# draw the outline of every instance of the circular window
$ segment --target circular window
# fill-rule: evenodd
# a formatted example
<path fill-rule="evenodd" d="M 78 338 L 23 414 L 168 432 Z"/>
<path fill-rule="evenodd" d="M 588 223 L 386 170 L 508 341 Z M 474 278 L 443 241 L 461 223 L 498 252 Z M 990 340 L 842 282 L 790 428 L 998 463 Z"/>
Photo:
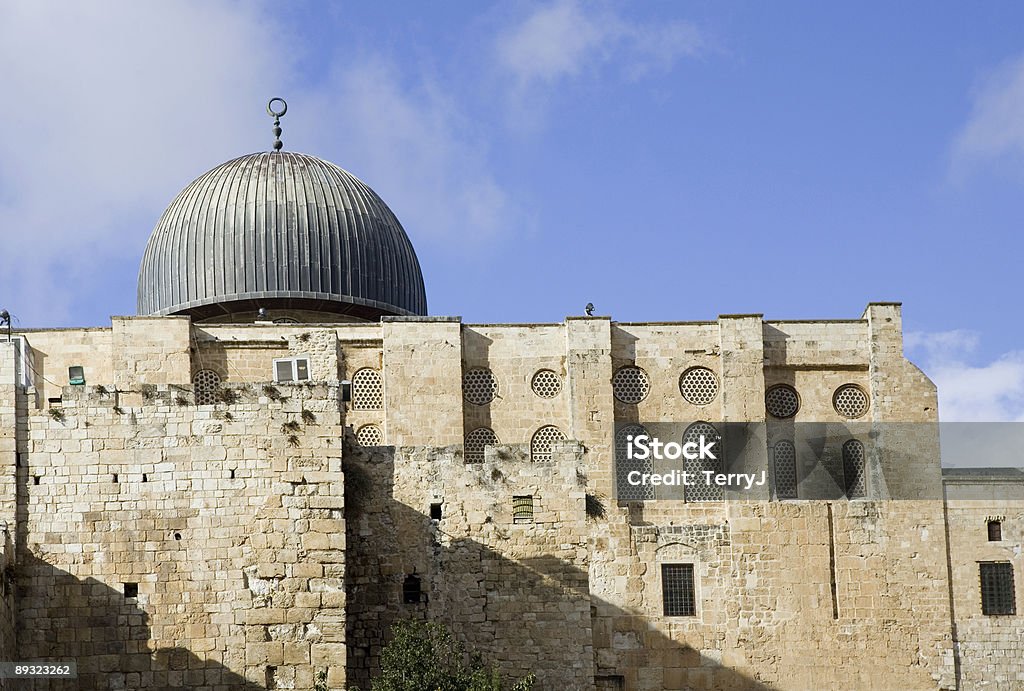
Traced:
<path fill-rule="evenodd" d="M 833 397 L 833 404 L 836 411 L 845 418 L 852 419 L 860 418 L 867 412 L 869 405 L 867 394 L 858 386 L 854 384 L 845 384 L 836 390 Z"/>
<path fill-rule="evenodd" d="M 632 404 L 638 403 L 646 398 L 650 389 L 649 380 L 645 371 L 635 366 L 624 366 L 615 372 L 612 382 L 614 397 L 623 403 Z"/>
<path fill-rule="evenodd" d="M 369 424 L 359 428 L 356 433 L 356 441 L 360 446 L 367 447 L 381 446 L 383 442 L 383 434 L 381 430 L 377 425 Z"/>
<path fill-rule="evenodd" d="M 463 377 L 463 391 L 465 400 L 476 405 L 484 405 L 490 403 L 496 396 L 498 387 L 497 382 L 493 374 L 489 369 L 477 368 L 466 372 Z"/>
<path fill-rule="evenodd" d="M 217 395 L 221 380 L 220 376 L 215 372 L 211 370 L 201 370 L 194 375 L 193 380 L 193 385 L 196 405 L 211 405 L 217 403 Z"/>
<path fill-rule="evenodd" d="M 470 463 L 482 463 L 484 460 L 484 451 L 487 446 L 493 446 L 498 444 L 498 438 L 492 429 L 483 427 L 472 430 L 465 438 L 465 462 Z"/>
<path fill-rule="evenodd" d="M 767 412 L 773 417 L 782 419 L 794 417 L 799 409 L 799 397 L 795 389 L 789 385 L 779 384 L 770 387 L 766 392 L 765 399 Z"/>
<path fill-rule="evenodd" d="M 536 372 L 533 377 L 531 383 L 531 387 L 534 393 L 543 398 L 553 398 L 560 393 L 562 386 L 562 378 L 555 372 L 548 369 L 543 369 Z"/>
<path fill-rule="evenodd" d="M 354 375 L 352 381 L 352 397 L 353 409 L 360 410 L 378 410 L 383 408 L 383 384 L 380 372 L 370 368 L 365 368 L 357 371 Z"/>
<path fill-rule="evenodd" d="M 552 460 L 552 454 L 551 447 L 554 442 L 565 441 L 565 436 L 558 427 L 551 425 L 539 428 L 534 434 L 531 441 L 531 460 L 535 462 L 548 462 Z"/>
<path fill-rule="evenodd" d="M 720 388 L 717 377 L 712 370 L 704 367 L 693 367 L 688 369 L 681 375 L 679 383 L 680 392 L 685 400 L 695 405 L 707 405 L 714 401 Z"/>

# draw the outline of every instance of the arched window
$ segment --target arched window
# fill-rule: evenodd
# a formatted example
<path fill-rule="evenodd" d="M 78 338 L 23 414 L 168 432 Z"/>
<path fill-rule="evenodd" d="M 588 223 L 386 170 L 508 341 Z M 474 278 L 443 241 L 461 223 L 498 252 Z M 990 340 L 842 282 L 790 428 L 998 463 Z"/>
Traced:
<path fill-rule="evenodd" d="M 381 375 L 379 371 L 371 368 L 362 368 L 355 373 L 352 380 L 352 402 L 354 410 L 379 410 L 383 408 L 383 384 Z"/>
<path fill-rule="evenodd" d="M 843 468 L 846 494 L 849 499 L 862 498 L 867 495 L 866 455 L 863 443 L 856 439 L 851 439 L 844 443 L 842 448 Z"/>
<path fill-rule="evenodd" d="M 484 460 L 484 454 L 486 446 L 493 446 L 498 444 L 498 438 L 492 429 L 485 427 L 481 427 L 471 431 L 465 438 L 464 455 L 466 463 L 482 463 Z"/>
<path fill-rule="evenodd" d="M 550 425 L 539 428 L 534 434 L 531 441 L 531 460 L 534 462 L 550 462 L 552 459 L 552 444 L 555 442 L 565 441 L 565 435 L 555 426 Z"/>
<path fill-rule="evenodd" d="M 710 472 L 714 475 L 721 473 L 724 466 L 724 451 L 720 435 L 715 427 L 709 422 L 697 422 L 690 425 L 683 434 L 682 444 L 692 443 L 698 446 L 711 447 L 711 451 L 715 458 L 706 458 L 686 459 L 685 467 L 690 476 L 690 485 L 685 488 L 685 501 L 719 501 L 724 499 L 724 487 L 708 481 L 708 477 L 705 473 Z M 700 444 L 703 436 L 704 443 Z"/>
<path fill-rule="evenodd" d="M 776 495 L 778 499 L 798 499 L 798 484 L 795 446 L 791 441 L 783 440 L 776 443 L 773 448 L 773 457 Z"/>
<path fill-rule="evenodd" d="M 643 484 L 632 484 L 628 481 L 634 471 L 644 474 L 650 474 L 654 472 L 654 461 L 650 456 L 646 459 L 629 458 L 628 450 L 632 439 L 648 435 L 646 428 L 638 424 L 631 424 L 621 427 L 615 434 L 615 466 L 617 497 L 619 501 L 651 500 L 655 498 L 655 487 L 649 483 Z M 637 479 L 635 473 L 632 478 Z"/>

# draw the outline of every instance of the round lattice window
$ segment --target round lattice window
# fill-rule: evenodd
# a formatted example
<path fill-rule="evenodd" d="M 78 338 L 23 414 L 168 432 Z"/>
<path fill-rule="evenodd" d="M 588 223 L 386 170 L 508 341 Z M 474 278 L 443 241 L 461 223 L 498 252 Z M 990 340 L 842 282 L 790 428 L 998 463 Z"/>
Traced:
<path fill-rule="evenodd" d="M 496 379 L 490 369 L 480 368 L 467 370 L 463 377 L 463 391 L 465 400 L 476 405 L 484 405 L 489 403 L 496 397 L 498 387 Z"/>
<path fill-rule="evenodd" d="M 493 446 L 499 443 L 496 435 L 492 429 L 483 427 L 472 430 L 465 438 L 465 462 L 470 463 L 482 463 L 484 460 L 484 451 L 487 446 Z"/>
<path fill-rule="evenodd" d="M 365 447 L 370 447 L 381 446 L 383 443 L 383 434 L 381 430 L 378 426 L 371 424 L 367 424 L 359 428 L 356 433 L 356 440 L 359 445 Z"/>
<path fill-rule="evenodd" d="M 378 410 L 383 408 L 383 384 L 380 372 L 370 368 L 365 368 L 357 371 L 354 375 L 352 381 L 352 401 L 353 409 L 360 410 Z"/>
<path fill-rule="evenodd" d="M 193 380 L 193 385 L 196 405 L 210 405 L 217 403 L 217 396 L 221 380 L 220 376 L 216 372 L 209 370 L 201 370 L 194 375 Z"/>
<path fill-rule="evenodd" d="M 860 418 L 867 412 L 869 405 L 867 394 L 858 386 L 853 384 L 846 384 L 837 389 L 833 397 L 833 404 L 836 411 L 845 418 L 852 419 Z"/>
<path fill-rule="evenodd" d="M 707 405 L 714 401 L 718 393 L 719 387 L 718 379 L 712 370 L 704 367 L 693 367 L 686 370 L 680 377 L 679 385 L 680 391 L 685 400 L 695 405 Z"/>
<path fill-rule="evenodd" d="M 550 425 L 539 428 L 534 434 L 531 441 L 531 460 L 535 462 L 547 462 L 552 460 L 552 452 L 551 447 L 554 442 L 564 441 L 565 437 L 561 430 L 555 426 Z"/>
<path fill-rule="evenodd" d="M 543 398 L 553 398 L 560 393 L 562 386 L 562 379 L 556 372 L 547 369 L 543 369 L 536 372 L 532 379 L 531 387 L 535 394 Z"/>
<path fill-rule="evenodd" d="M 799 397 L 795 389 L 788 385 L 781 384 L 770 387 L 766 392 L 765 398 L 767 411 L 772 417 L 784 419 L 794 417 L 799 409 L 800 402 Z"/>
<path fill-rule="evenodd" d="M 638 403 L 646 398 L 650 389 L 648 376 L 644 370 L 635 366 L 625 366 L 616 371 L 612 379 L 613 394 L 615 398 L 624 403 L 631 404 Z"/>

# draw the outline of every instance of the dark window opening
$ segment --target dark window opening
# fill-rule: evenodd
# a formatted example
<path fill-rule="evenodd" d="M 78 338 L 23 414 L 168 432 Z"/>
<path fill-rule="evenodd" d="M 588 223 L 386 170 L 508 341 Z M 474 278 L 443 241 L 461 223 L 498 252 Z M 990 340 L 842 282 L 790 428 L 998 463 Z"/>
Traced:
<path fill-rule="evenodd" d="M 696 602 L 693 564 L 662 564 L 663 611 L 665 616 L 696 616 Z"/>
<path fill-rule="evenodd" d="M 1001 526 L 1001 521 L 997 520 L 990 520 L 987 524 L 988 541 L 1002 541 Z"/>
<path fill-rule="evenodd" d="M 119 479 L 118 474 L 114 473 L 112 477 L 112 482 L 114 483 L 118 483 L 119 481 Z"/>
<path fill-rule="evenodd" d="M 16 467 L 22 467 L 24 463 L 23 464 L 24 458 L 24 452 L 16 452 L 15 456 L 16 462 Z"/>
<path fill-rule="evenodd" d="M 430 518 L 433 520 L 441 520 L 442 516 L 442 503 L 432 503 L 430 506 Z"/>
<path fill-rule="evenodd" d="M 34 477 L 33 475 L 33 484 L 35 485 L 39 485 L 40 483 L 40 477 L 39 475 L 35 475 Z"/>
<path fill-rule="evenodd" d="M 1012 615 L 1016 613 L 1015 606 L 1013 566 L 1008 562 L 995 562 L 993 563 L 979 563 L 980 572 L 982 607 L 983 615 Z"/>
<path fill-rule="evenodd" d="M 422 593 L 421 579 L 414 574 L 410 574 L 405 579 L 403 583 L 403 602 L 406 604 L 417 604 L 421 601 Z"/>
<path fill-rule="evenodd" d="M 148 478 L 147 474 L 144 473 L 142 476 L 142 482 L 148 482 Z"/>
<path fill-rule="evenodd" d="M 532 523 L 534 519 L 534 507 L 533 496 L 529 495 L 523 496 L 513 496 L 513 523 Z"/>
<path fill-rule="evenodd" d="M 267 689 L 278 689 L 277 678 L 277 666 L 267 666 L 265 673 L 265 685 Z"/>
<path fill-rule="evenodd" d="M 235 479 L 235 469 L 230 469 L 229 474 L 229 478 L 231 479 Z"/>
<path fill-rule="evenodd" d="M 58 406 L 62 404 L 62 397 L 51 397 L 47 399 L 49 404 L 54 405 L 58 405 Z"/>
<path fill-rule="evenodd" d="M 181 533 L 177 532 L 173 533 L 174 540 L 179 541 L 183 538 L 182 537 Z"/>
<path fill-rule="evenodd" d="M 138 583 L 133 583 L 127 582 L 123 584 L 123 592 L 125 598 L 138 598 Z"/>

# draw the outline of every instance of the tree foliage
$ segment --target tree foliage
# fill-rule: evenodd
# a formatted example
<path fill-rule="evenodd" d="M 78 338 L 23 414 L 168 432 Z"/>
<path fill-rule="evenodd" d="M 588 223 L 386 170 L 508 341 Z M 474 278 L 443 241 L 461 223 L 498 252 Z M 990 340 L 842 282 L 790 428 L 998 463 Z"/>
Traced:
<path fill-rule="evenodd" d="M 533 674 L 504 687 L 502 677 L 493 666 L 485 665 L 480 655 L 468 652 L 441 623 L 404 620 L 392 626 L 392 639 L 381 652 L 381 675 L 372 682 L 371 691 L 531 691 L 534 681 Z"/>

